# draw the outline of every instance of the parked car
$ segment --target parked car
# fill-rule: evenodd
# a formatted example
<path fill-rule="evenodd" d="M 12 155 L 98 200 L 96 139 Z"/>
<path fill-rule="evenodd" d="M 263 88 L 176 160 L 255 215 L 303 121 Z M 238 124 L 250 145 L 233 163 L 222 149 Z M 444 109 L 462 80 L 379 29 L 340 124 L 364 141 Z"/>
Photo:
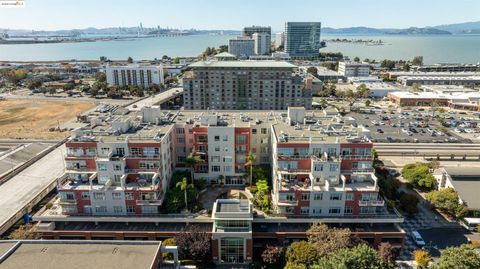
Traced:
<path fill-rule="evenodd" d="M 413 241 L 414 241 L 416 245 L 420 247 L 424 247 L 426 244 L 422 237 L 419 233 L 419 232 L 414 230 L 414 231 L 411 232 L 411 237 Z"/>
<path fill-rule="evenodd" d="M 384 131 L 382 129 L 378 128 L 377 131 L 379 133 L 384 133 Z"/>

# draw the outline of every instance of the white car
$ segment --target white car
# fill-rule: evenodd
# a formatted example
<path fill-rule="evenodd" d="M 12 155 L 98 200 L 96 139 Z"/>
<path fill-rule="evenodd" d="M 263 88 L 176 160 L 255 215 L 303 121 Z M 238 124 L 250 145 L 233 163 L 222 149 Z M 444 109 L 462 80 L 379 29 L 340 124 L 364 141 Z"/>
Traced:
<path fill-rule="evenodd" d="M 412 231 L 411 233 L 411 237 L 413 241 L 414 241 L 417 246 L 422 247 L 426 245 L 426 244 L 422 237 L 419 233 L 418 231 Z"/>

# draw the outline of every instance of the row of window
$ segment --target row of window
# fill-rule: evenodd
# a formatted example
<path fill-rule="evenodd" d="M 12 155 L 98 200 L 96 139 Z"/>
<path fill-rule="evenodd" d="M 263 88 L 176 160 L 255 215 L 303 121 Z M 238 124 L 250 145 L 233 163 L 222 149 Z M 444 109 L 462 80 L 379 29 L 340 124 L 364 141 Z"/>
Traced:
<path fill-rule="evenodd" d="M 300 196 L 300 200 L 303 201 L 309 201 L 310 199 L 310 195 L 313 194 L 313 200 L 323 200 L 324 196 L 324 194 L 327 195 L 327 193 L 321 193 L 318 192 L 314 193 L 302 193 Z M 294 194 L 292 193 L 281 193 L 280 196 L 281 200 L 294 201 L 295 199 Z M 342 200 L 343 198 L 343 193 L 329 193 L 329 200 L 333 201 L 338 200 Z M 346 193 L 345 194 L 345 200 L 348 201 L 353 201 L 354 197 L 354 194 L 350 192 Z M 376 198 L 377 194 L 373 193 L 372 193 Z M 367 196 L 370 197 L 370 194 Z"/>

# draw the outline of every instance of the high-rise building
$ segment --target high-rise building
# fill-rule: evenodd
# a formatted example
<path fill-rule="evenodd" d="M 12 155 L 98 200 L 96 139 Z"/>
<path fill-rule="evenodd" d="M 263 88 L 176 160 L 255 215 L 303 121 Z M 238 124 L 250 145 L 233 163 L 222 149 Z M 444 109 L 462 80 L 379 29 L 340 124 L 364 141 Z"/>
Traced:
<path fill-rule="evenodd" d="M 285 29 L 285 52 L 289 53 L 290 57 L 307 58 L 311 58 L 318 57 L 321 46 L 321 42 L 320 38 L 321 34 L 321 22 L 287 22 Z"/>
<path fill-rule="evenodd" d="M 160 65 L 152 65 L 132 64 L 127 65 L 106 65 L 106 75 L 107 83 L 114 86 L 121 86 L 136 85 L 140 87 L 145 88 L 152 84 L 163 84 L 164 80 L 164 76 L 163 67 Z"/>
<path fill-rule="evenodd" d="M 253 34 L 256 33 L 262 33 L 267 34 L 271 36 L 271 27 L 257 26 L 253 26 L 249 27 L 244 27 L 242 32 L 242 36 L 252 38 Z"/>
<path fill-rule="evenodd" d="M 249 27 L 244 27 L 242 33 L 243 38 L 247 38 L 255 40 L 255 54 L 260 55 L 269 55 L 271 50 L 271 27 L 257 26 L 253 26 Z M 256 49 L 259 48 L 259 50 Z"/>
<path fill-rule="evenodd" d="M 229 53 L 241 58 L 247 58 L 250 56 L 255 54 L 255 42 L 254 40 L 250 38 L 238 37 L 237 39 L 233 39 L 229 40 L 229 48 L 228 46 Z"/>
<path fill-rule="evenodd" d="M 213 109 L 226 110 L 230 109 L 247 110 L 276 110 L 285 109 L 290 106 L 303 106 L 311 109 L 312 101 L 311 90 L 304 87 L 303 78 L 293 73 L 296 65 L 281 61 L 222 61 L 196 62 L 188 67 L 192 70 L 185 73 L 183 80 L 184 90 L 184 109 Z"/>
<path fill-rule="evenodd" d="M 280 47 L 284 47 L 285 41 L 285 33 L 283 32 L 278 32 L 277 34 L 276 32 L 275 40 L 275 44 L 277 48 Z"/>
<path fill-rule="evenodd" d="M 255 33 L 251 36 L 254 41 L 254 46 L 255 54 L 258 55 L 268 55 L 270 54 L 271 46 L 271 39 L 270 35 L 263 33 Z"/>

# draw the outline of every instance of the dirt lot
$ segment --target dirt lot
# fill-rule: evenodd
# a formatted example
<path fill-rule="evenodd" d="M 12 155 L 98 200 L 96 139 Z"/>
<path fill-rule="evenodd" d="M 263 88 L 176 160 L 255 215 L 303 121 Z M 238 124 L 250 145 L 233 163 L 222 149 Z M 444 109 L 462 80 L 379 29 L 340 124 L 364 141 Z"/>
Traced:
<path fill-rule="evenodd" d="M 49 131 L 49 127 L 57 127 L 59 123 L 61 126 L 66 122 L 73 119 L 79 114 L 95 106 L 92 102 L 39 101 L 15 100 L 5 100 L 0 102 L 0 138 L 45 139 L 55 139 L 69 136 L 70 132 Z"/>

